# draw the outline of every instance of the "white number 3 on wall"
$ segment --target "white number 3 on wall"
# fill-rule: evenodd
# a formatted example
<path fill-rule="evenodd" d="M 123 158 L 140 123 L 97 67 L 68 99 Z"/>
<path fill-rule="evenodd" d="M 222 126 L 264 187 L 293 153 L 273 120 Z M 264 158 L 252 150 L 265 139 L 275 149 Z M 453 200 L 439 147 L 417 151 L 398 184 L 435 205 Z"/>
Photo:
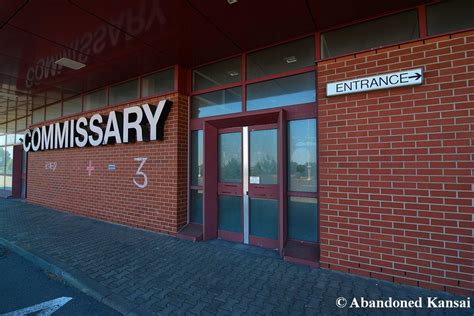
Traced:
<path fill-rule="evenodd" d="M 147 175 L 143 172 L 141 170 L 143 167 L 147 159 L 148 158 L 134 158 L 135 161 L 139 161 L 140 163 L 138 168 L 136 172 L 136 176 L 133 178 L 133 182 L 137 187 L 142 189 L 147 187 L 148 181 Z M 143 178 L 141 181 L 137 182 L 137 178 L 139 177 Z"/>

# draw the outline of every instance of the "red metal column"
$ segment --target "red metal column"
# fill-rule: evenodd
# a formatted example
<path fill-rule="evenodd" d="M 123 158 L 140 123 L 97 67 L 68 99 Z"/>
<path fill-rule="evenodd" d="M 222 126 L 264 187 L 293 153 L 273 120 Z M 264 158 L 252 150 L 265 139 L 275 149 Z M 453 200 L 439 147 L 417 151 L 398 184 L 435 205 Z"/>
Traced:
<path fill-rule="evenodd" d="M 21 145 L 16 145 L 13 147 L 13 151 L 12 182 L 12 197 L 15 198 L 21 198 L 22 184 L 22 174 L 23 152 L 23 146 Z"/>
<path fill-rule="evenodd" d="M 217 238 L 218 218 L 218 205 L 217 201 L 218 197 L 218 188 L 217 184 L 218 176 L 218 150 L 217 146 L 218 138 L 218 129 L 208 122 L 205 122 L 204 127 L 204 195 L 203 218 L 203 239 L 206 240 Z"/>

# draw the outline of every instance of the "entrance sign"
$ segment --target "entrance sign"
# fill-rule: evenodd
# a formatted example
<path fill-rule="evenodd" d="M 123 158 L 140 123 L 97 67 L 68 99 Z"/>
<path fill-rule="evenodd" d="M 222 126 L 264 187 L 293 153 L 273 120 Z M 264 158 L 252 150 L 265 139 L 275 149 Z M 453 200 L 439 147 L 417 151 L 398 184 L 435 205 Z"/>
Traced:
<path fill-rule="evenodd" d="M 327 96 L 332 96 L 349 94 L 369 91 L 392 88 L 414 85 L 418 85 L 423 83 L 423 69 L 420 68 L 415 69 L 367 77 L 360 78 L 337 82 L 329 83 L 327 85 Z"/>
<path fill-rule="evenodd" d="M 76 120 L 71 120 L 59 123 L 55 123 L 45 126 L 37 127 L 32 130 L 26 130 L 23 142 L 23 147 L 26 152 L 30 151 L 47 150 L 101 145 L 148 141 L 152 140 L 163 139 L 164 124 L 171 108 L 172 102 L 168 100 L 161 100 L 157 106 L 147 104 L 125 108 L 123 112 L 112 111 L 106 116 L 99 114 L 94 114 L 91 118 L 81 117 Z"/>

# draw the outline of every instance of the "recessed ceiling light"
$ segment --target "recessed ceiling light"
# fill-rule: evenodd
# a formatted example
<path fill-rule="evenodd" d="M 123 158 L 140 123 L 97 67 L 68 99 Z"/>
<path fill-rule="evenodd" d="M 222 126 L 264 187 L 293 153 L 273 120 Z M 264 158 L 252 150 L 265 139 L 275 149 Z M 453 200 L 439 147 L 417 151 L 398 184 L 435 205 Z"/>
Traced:
<path fill-rule="evenodd" d="M 236 3 L 239 1 L 237 0 L 227 0 L 227 3 L 231 5 Z"/>
<path fill-rule="evenodd" d="M 240 74 L 236 71 L 232 70 L 227 72 L 231 77 L 237 76 Z"/>
<path fill-rule="evenodd" d="M 57 64 L 74 70 L 78 70 L 86 66 L 85 64 L 81 63 L 65 57 L 64 57 L 54 62 Z"/>
<path fill-rule="evenodd" d="M 287 63 L 293 63 L 297 61 L 297 58 L 294 56 L 287 56 L 289 57 L 285 57 L 286 64 Z"/>

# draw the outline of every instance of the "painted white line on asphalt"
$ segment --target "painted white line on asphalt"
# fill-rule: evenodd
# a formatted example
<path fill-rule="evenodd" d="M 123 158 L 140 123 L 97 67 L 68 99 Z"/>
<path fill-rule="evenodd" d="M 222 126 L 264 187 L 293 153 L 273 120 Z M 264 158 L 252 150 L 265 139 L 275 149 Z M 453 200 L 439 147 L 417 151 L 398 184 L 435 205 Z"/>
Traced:
<path fill-rule="evenodd" d="M 44 302 L 36 305 L 11 312 L 5 314 L 1 314 L 0 316 L 19 316 L 37 312 L 39 316 L 48 316 L 55 312 L 67 303 L 73 298 L 69 297 L 61 297 L 56 299 Z"/>

